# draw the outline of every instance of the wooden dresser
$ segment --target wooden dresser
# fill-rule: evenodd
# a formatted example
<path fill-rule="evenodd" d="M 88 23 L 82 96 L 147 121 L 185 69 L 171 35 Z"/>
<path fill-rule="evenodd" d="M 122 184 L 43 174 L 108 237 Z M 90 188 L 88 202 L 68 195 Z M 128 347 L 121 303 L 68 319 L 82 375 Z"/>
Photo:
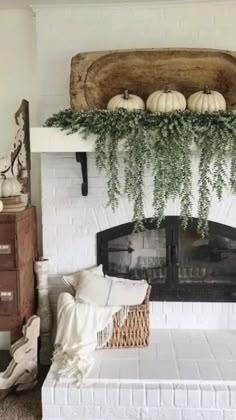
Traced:
<path fill-rule="evenodd" d="M 0 331 L 11 331 L 12 341 L 21 336 L 21 331 L 23 323 L 35 312 L 35 287 L 33 267 L 33 262 L 37 255 L 36 211 L 34 207 L 30 207 L 21 212 L 15 213 L 0 213 Z"/>

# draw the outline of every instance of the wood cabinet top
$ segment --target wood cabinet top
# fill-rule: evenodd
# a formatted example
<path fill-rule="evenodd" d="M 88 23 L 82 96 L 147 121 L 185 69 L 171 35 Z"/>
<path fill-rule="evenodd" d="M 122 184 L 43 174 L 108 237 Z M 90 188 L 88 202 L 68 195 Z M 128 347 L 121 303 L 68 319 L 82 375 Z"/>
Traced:
<path fill-rule="evenodd" d="M 32 215 L 35 211 L 35 207 L 33 206 L 31 206 L 22 211 L 13 213 L 7 213 L 1 212 L 0 215 L 0 223 L 16 223 L 21 220 Z"/>

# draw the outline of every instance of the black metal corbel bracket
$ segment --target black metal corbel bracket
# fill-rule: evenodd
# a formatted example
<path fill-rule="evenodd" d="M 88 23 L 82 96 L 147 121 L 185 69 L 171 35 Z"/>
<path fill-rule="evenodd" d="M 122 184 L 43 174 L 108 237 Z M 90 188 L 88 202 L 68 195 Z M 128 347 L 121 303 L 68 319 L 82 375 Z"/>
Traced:
<path fill-rule="evenodd" d="M 83 181 L 81 187 L 82 194 L 83 196 L 87 196 L 88 194 L 88 182 L 87 163 L 87 153 L 85 152 L 77 152 L 75 153 L 76 159 L 76 161 L 81 164 L 82 177 Z"/>

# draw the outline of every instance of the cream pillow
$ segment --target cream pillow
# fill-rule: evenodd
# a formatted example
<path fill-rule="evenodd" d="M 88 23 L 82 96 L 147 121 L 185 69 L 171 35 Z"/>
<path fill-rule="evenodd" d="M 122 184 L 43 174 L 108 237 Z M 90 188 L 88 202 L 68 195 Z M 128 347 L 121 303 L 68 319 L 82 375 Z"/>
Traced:
<path fill-rule="evenodd" d="M 148 288 L 148 284 L 146 280 L 134 280 L 105 276 L 111 279 L 112 285 L 110 292 L 109 301 L 108 306 L 114 306 L 127 305 L 129 306 L 142 304 L 145 298 Z"/>
<path fill-rule="evenodd" d="M 72 294 L 75 295 L 79 279 L 81 271 L 70 275 L 63 276 L 63 278 L 62 279 L 65 284 L 70 287 Z M 103 269 L 103 265 L 101 263 L 100 265 L 92 268 L 88 270 L 85 270 L 94 273 L 101 277 L 104 277 Z"/>
<path fill-rule="evenodd" d="M 99 306 L 107 306 L 107 304 L 110 288 L 111 281 L 106 277 L 102 277 L 93 272 L 89 271 L 82 271 L 79 275 L 75 297 L 77 301 L 95 304 Z"/>
<path fill-rule="evenodd" d="M 138 281 L 106 276 L 102 277 L 91 271 L 83 271 L 79 273 L 76 294 L 76 299 L 82 302 L 92 303 L 101 306 L 127 306 L 138 305 L 143 302 L 147 292 L 148 284 L 145 280 L 136 280 Z"/>

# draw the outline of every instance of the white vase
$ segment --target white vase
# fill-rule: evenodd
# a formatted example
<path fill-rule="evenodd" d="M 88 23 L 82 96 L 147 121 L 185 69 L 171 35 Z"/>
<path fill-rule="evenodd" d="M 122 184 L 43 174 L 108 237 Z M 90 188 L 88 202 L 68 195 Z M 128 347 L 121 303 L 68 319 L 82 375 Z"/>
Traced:
<path fill-rule="evenodd" d="M 34 262 L 34 271 L 36 275 L 37 281 L 38 299 L 38 303 L 37 314 L 40 318 L 40 331 L 41 345 L 40 360 L 42 364 L 47 364 L 50 362 L 52 347 L 51 342 L 51 338 L 52 318 L 49 299 L 48 290 L 48 282 L 49 264 L 49 260 L 42 258 Z"/>

